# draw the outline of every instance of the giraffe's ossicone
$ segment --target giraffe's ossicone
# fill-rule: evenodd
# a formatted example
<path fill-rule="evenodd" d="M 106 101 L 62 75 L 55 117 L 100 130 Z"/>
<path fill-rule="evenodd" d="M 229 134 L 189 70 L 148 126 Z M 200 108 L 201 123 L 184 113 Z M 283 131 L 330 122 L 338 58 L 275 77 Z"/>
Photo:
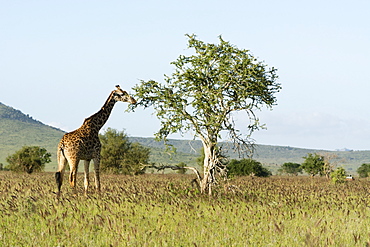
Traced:
<path fill-rule="evenodd" d="M 84 159 L 84 183 L 85 195 L 87 195 L 89 183 L 89 165 L 92 159 L 94 163 L 95 183 L 96 190 L 100 193 L 100 172 L 99 174 L 101 144 L 98 135 L 100 130 L 107 121 L 116 102 L 120 101 L 135 104 L 136 100 L 125 91 L 122 90 L 118 84 L 116 90 L 112 91 L 102 108 L 96 113 L 85 119 L 81 127 L 74 131 L 65 134 L 59 143 L 57 151 L 58 170 L 55 175 L 57 186 L 57 196 L 59 199 L 66 164 L 68 163 L 70 167 L 69 181 L 75 195 L 76 193 L 76 179 L 79 161 Z"/>

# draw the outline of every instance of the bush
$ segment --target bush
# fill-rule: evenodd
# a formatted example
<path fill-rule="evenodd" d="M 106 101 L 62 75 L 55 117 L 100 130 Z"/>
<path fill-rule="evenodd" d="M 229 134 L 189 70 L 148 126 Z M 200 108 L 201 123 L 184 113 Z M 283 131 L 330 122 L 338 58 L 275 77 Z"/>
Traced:
<path fill-rule="evenodd" d="M 264 167 L 263 167 L 261 163 L 255 160 L 251 159 L 244 159 L 238 160 L 234 159 L 230 161 L 231 162 L 227 165 L 228 171 L 228 175 L 231 176 L 240 176 L 249 175 L 261 177 L 267 177 L 273 174 L 269 171 L 269 170 Z"/>
<path fill-rule="evenodd" d="M 346 172 L 344 168 L 343 167 L 339 167 L 334 171 L 332 172 L 330 176 L 331 176 L 332 181 L 335 183 L 342 183 L 346 181 Z"/>
<path fill-rule="evenodd" d="M 302 168 L 300 164 L 296 163 L 288 162 L 289 163 L 284 163 L 280 169 L 279 170 L 280 172 L 285 173 L 291 175 L 293 175 L 297 176 L 299 174 L 297 173 L 302 173 Z"/>
<path fill-rule="evenodd" d="M 187 169 L 186 169 L 182 167 L 186 167 L 186 163 L 182 162 L 181 162 L 176 166 L 183 168 L 176 171 L 178 172 L 176 173 L 181 174 L 186 174 Z"/>
<path fill-rule="evenodd" d="M 364 178 L 369 176 L 370 172 L 370 164 L 367 164 L 366 163 L 362 164 L 357 170 L 357 174 L 358 173 L 360 178 Z"/>
<path fill-rule="evenodd" d="M 126 134 L 122 131 L 118 131 L 114 129 L 108 128 L 105 133 L 99 136 L 102 144 L 101 157 L 101 170 L 104 172 L 119 174 L 117 173 L 128 175 L 136 175 L 144 173 L 142 166 L 144 164 L 148 164 L 150 151 L 149 148 L 143 146 L 138 143 L 131 143 L 128 138 Z"/>
<path fill-rule="evenodd" d="M 14 154 L 7 157 L 6 159 L 9 164 L 6 169 L 13 171 L 20 172 L 24 171 L 28 173 L 37 172 L 43 171 L 45 164 L 51 162 L 50 158 L 51 154 L 47 152 L 46 148 L 42 148 L 37 146 L 24 146 Z"/>

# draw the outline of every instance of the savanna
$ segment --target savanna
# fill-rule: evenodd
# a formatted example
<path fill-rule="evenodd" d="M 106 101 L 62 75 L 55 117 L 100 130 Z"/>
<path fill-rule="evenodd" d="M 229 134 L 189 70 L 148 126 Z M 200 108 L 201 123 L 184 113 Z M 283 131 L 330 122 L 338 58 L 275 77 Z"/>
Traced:
<path fill-rule="evenodd" d="M 0 241 L 3 246 L 360 246 L 369 245 L 370 238 L 369 181 L 362 179 L 339 184 L 334 184 L 323 178 L 310 178 L 306 176 L 288 177 L 273 176 L 266 178 L 241 177 L 221 182 L 216 186 L 211 196 L 200 193 L 198 189 L 190 184 L 195 175 L 165 174 L 147 174 L 139 176 L 109 175 L 102 175 L 102 192 L 98 194 L 92 190 L 88 197 L 83 196 L 83 174 L 78 175 L 78 194 L 74 197 L 71 189 L 66 185 L 59 201 L 56 200 L 53 173 L 37 173 L 31 174 L 7 172 L 0 172 Z"/>

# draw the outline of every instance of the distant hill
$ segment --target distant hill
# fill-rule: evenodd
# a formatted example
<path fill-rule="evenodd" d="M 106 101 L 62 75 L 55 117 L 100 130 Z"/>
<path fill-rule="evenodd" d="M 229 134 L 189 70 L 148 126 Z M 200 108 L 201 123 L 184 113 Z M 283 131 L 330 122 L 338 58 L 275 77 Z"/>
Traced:
<path fill-rule="evenodd" d="M 332 151 L 313 149 L 307 149 L 284 146 L 261 145 L 257 144 L 252 158 L 257 160 L 275 172 L 283 163 L 290 162 L 301 163 L 304 161 L 303 157 L 310 153 L 317 153 L 322 154 L 326 153 L 335 154 L 338 156 L 338 165 L 343 167 L 348 171 L 354 173 L 361 164 L 366 163 L 370 163 L 370 151 Z M 201 140 L 174 140 L 170 139 L 168 143 L 172 145 L 176 148 L 177 152 L 199 156 L 199 152 L 202 146 Z M 166 148 L 163 142 L 158 142 L 153 138 L 130 137 L 132 142 L 138 142 L 145 146 L 160 149 Z M 239 154 L 234 152 L 229 144 L 223 142 L 221 144 L 227 156 L 232 159 L 240 159 Z"/>
<path fill-rule="evenodd" d="M 13 154 L 23 146 L 39 146 L 47 149 L 47 151 L 51 153 L 51 163 L 46 164 L 45 171 L 55 171 L 57 168 L 56 151 L 58 143 L 65 132 L 59 129 L 46 125 L 41 122 L 34 119 L 30 116 L 0 102 L 0 162 L 7 166 L 6 157 L 9 155 Z M 184 153 L 179 152 L 175 153 L 165 150 L 160 144 L 157 149 L 154 144 L 148 146 L 151 148 L 151 162 L 177 164 L 181 162 L 185 162 L 188 164 L 195 164 L 195 159 L 194 154 Z M 151 142 L 156 143 L 153 138 L 149 138 L 143 143 Z"/>
<path fill-rule="evenodd" d="M 56 153 L 57 145 L 64 133 L 64 131 L 44 124 L 23 113 L 20 111 L 0 103 L 0 162 L 7 166 L 6 157 L 11 154 L 12 154 L 23 146 L 40 146 L 47 149 L 52 155 L 52 162 L 46 165 L 49 167 L 56 167 Z"/>
<path fill-rule="evenodd" d="M 0 103 L 0 162 L 7 166 L 6 157 L 18 150 L 25 145 L 40 146 L 46 148 L 52 155 L 52 162 L 46 165 L 46 171 L 55 171 L 57 167 L 56 154 L 56 150 L 58 142 L 65 132 L 59 129 L 46 125 L 41 122 L 34 119 L 18 110 Z M 282 163 L 289 162 L 303 163 L 303 157 L 309 153 L 321 153 L 328 152 L 337 154 L 341 159 L 339 165 L 343 165 L 348 171 L 354 171 L 363 163 L 370 163 L 370 151 L 330 151 L 279 146 L 261 145 L 256 145 L 253 158 L 259 161 L 275 172 Z M 171 164 L 176 164 L 183 162 L 192 166 L 196 166 L 196 158 L 200 155 L 199 152 L 202 146 L 201 140 L 178 140 L 170 139 L 169 143 L 173 145 L 177 151 L 176 153 L 167 150 L 163 142 L 158 142 L 153 138 L 130 137 L 130 141 L 134 142 L 138 142 L 143 145 L 151 148 L 151 162 Z M 239 158 L 238 154 L 233 152 L 227 143 L 221 143 L 223 149 L 228 151 L 227 154 L 230 158 Z"/>

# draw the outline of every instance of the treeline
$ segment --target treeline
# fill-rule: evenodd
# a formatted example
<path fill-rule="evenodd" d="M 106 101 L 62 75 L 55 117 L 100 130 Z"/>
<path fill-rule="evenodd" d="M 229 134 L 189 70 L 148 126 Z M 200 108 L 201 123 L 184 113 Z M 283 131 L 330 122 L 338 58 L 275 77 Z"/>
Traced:
<path fill-rule="evenodd" d="M 302 164 L 289 162 L 283 164 L 279 170 L 278 169 L 279 174 L 284 174 L 298 176 L 296 175 L 301 174 L 304 172 L 313 177 L 317 175 L 327 177 L 328 179 L 330 178 L 335 182 L 343 182 L 345 178 L 353 180 L 353 176 L 345 170 L 343 166 L 340 166 L 340 157 L 335 154 L 331 153 L 320 154 L 316 153 L 310 153 L 303 157 L 304 161 Z M 358 167 L 356 171 L 360 178 L 365 178 L 370 176 L 370 163 L 365 163 Z"/>
<path fill-rule="evenodd" d="M 178 154 L 172 150 L 165 151 L 159 148 L 150 148 L 137 142 L 133 142 L 123 131 L 118 131 L 114 129 L 108 128 L 104 133 L 99 135 L 102 144 L 101 159 L 101 171 L 109 173 L 119 174 L 134 175 L 145 173 L 146 168 L 151 167 L 175 167 L 183 173 L 187 170 L 181 168 L 183 167 L 192 166 L 201 171 L 203 167 L 204 153 L 202 149 L 198 150 L 199 155 L 189 155 L 188 162 L 184 162 L 183 156 L 181 154 L 179 159 L 170 159 Z M 329 178 L 336 174 L 341 176 L 340 180 L 348 174 L 344 168 L 339 166 L 341 161 L 340 157 L 332 153 L 317 154 L 319 153 L 310 153 L 303 157 L 304 161 L 302 164 L 291 162 L 284 163 L 278 170 L 278 174 L 297 175 L 305 173 L 311 176 L 325 176 Z M 16 171 L 24 171 L 31 173 L 34 171 L 42 171 L 46 163 L 50 162 L 51 154 L 44 148 L 29 146 L 24 146 L 14 154 L 8 156 L 6 160 L 10 164 L 4 167 L 1 163 L 0 169 L 4 169 Z M 258 161 L 253 159 L 229 159 L 224 156 L 222 158 L 222 164 L 227 172 L 228 177 L 249 175 L 250 176 L 266 177 L 272 175 L 272 172 Z M 360 177 L 366 177 L 370 175 L 370 164 L 364 164 L 356 170 Z M 153 169 L 146 172 L 153 172 Z M 155 156 L 154 160 L 151 155 Z"/>

